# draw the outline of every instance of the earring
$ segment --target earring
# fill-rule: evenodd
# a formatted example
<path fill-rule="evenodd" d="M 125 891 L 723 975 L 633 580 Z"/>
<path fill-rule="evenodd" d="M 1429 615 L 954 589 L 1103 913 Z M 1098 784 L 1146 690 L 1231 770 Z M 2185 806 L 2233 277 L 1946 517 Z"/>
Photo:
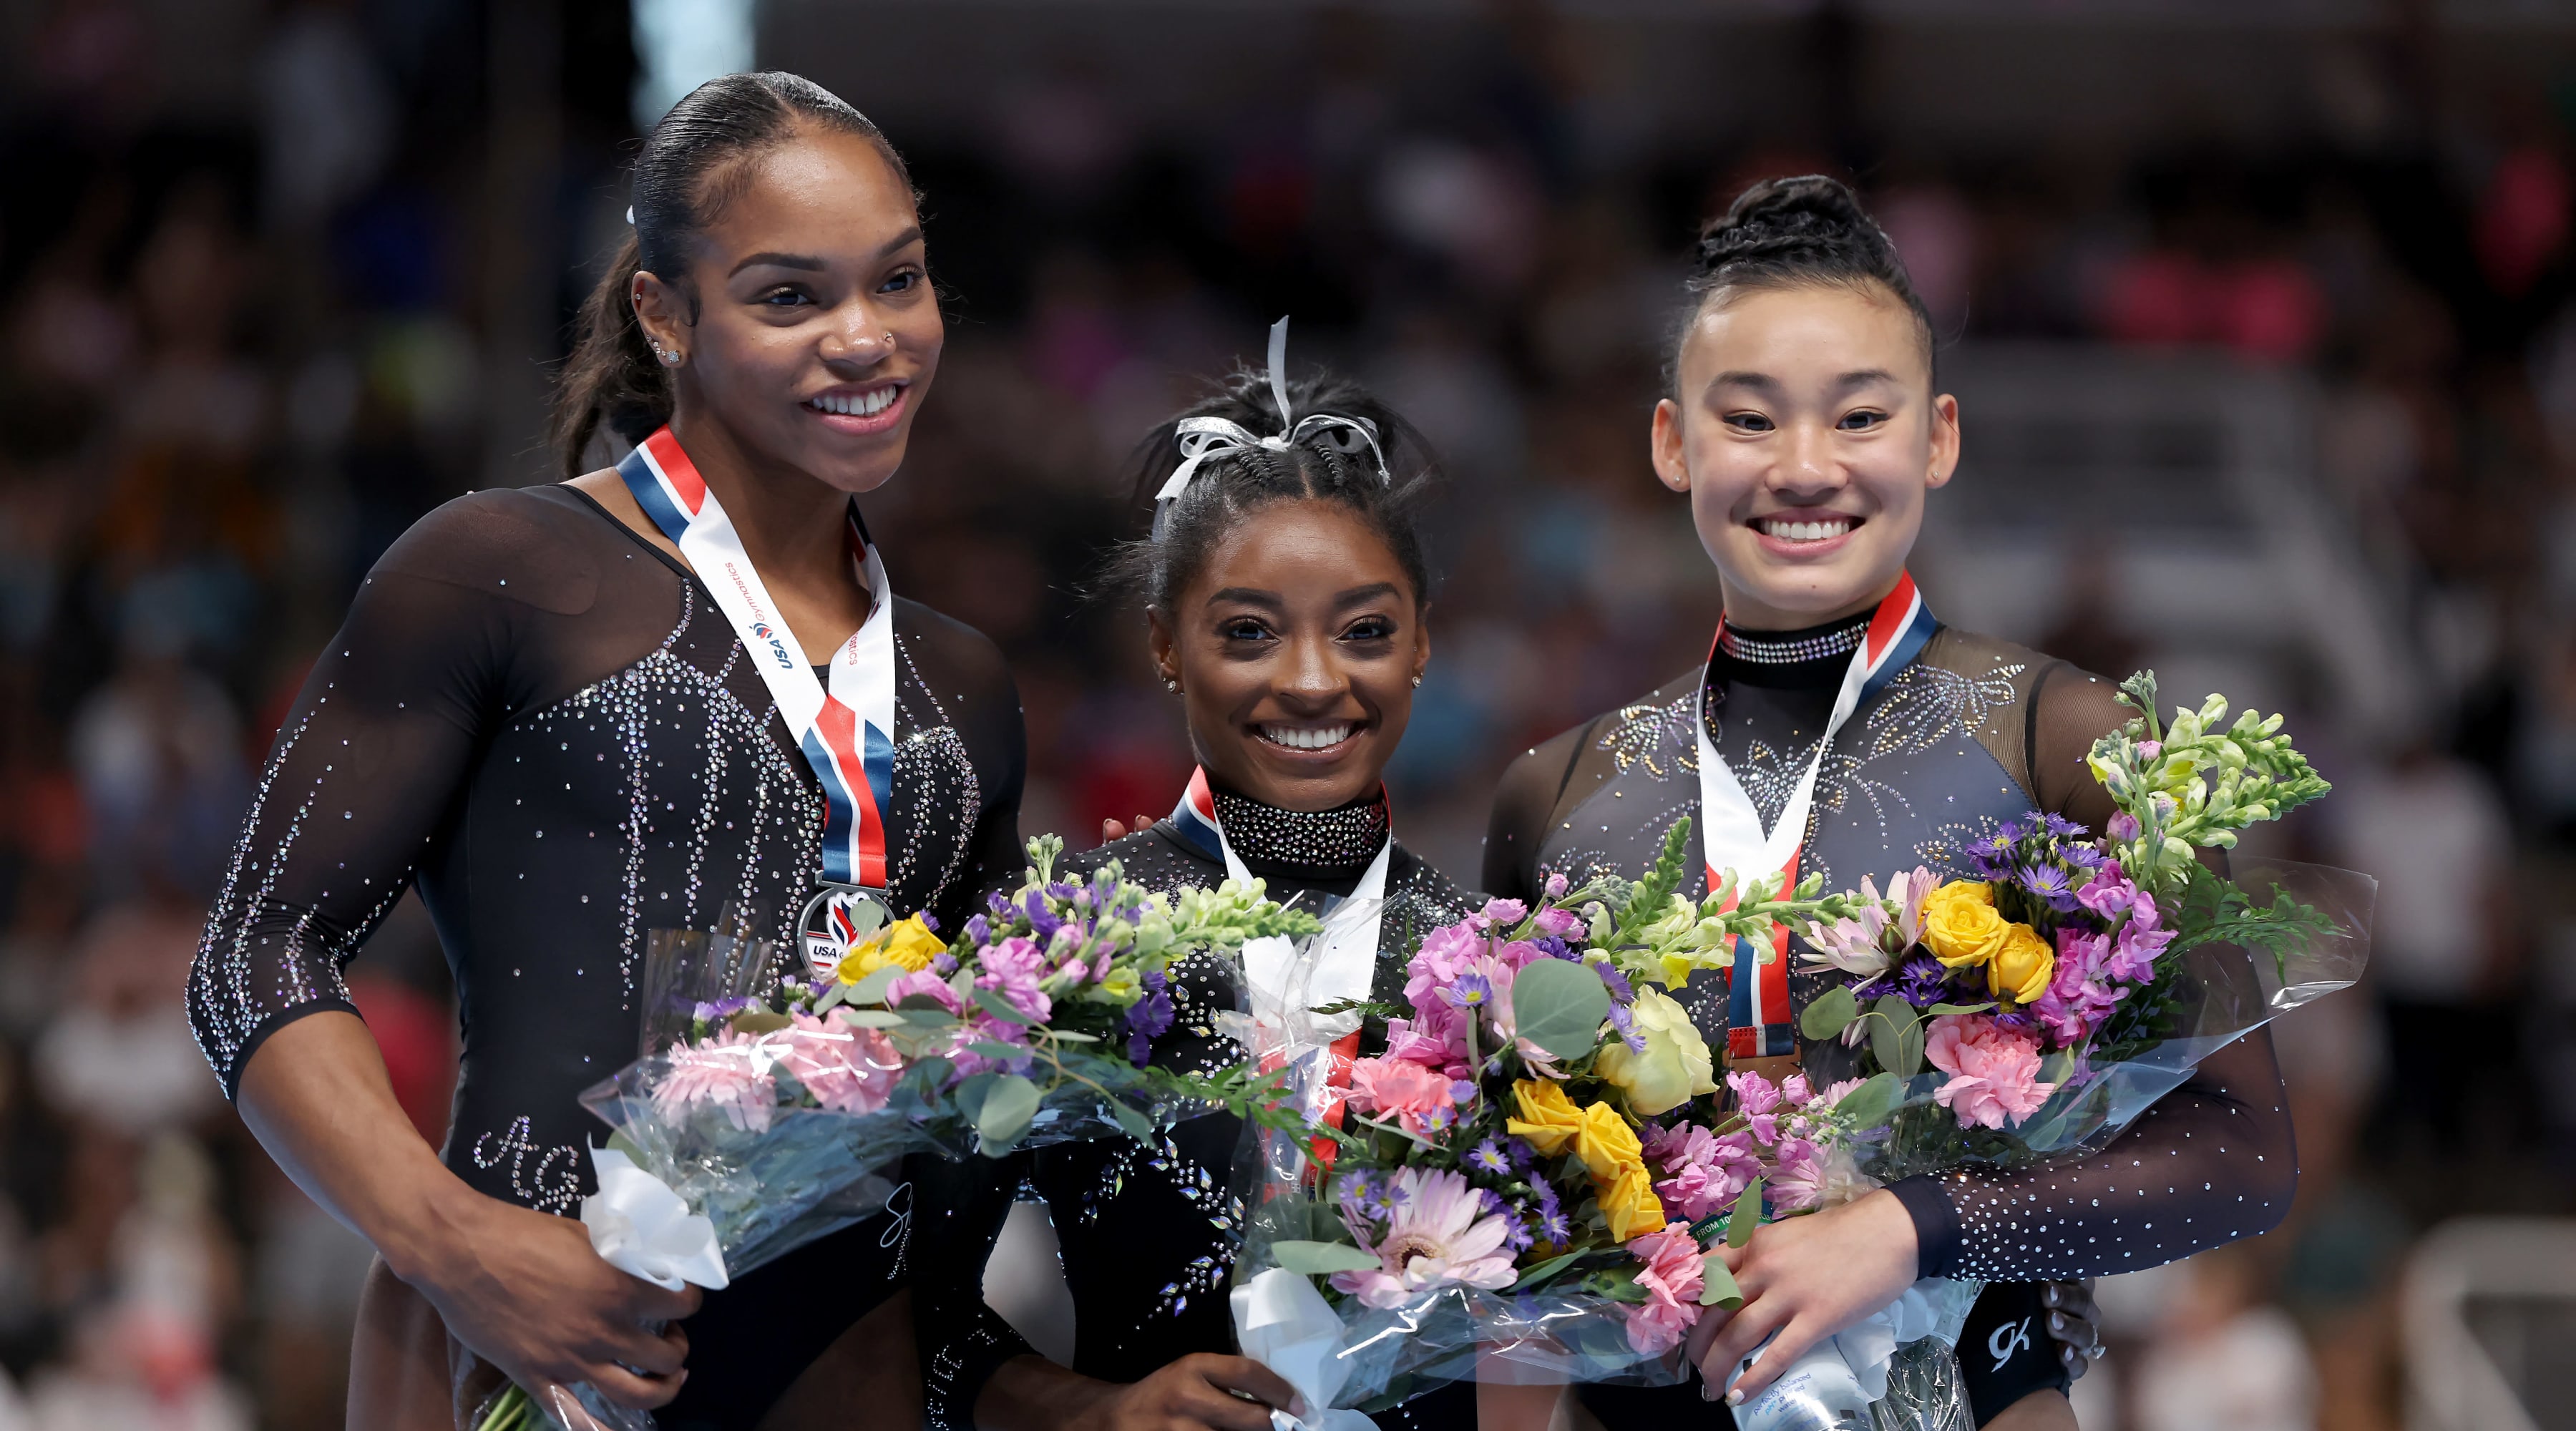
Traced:
<path fill-rule="evenodd" d="M 885 346 L 890 349 L 896 345 L 896 336 L 893 330 L 886 330 L 881 337 Z"/>
<path fill-rule="evenodd" d="M 1423 678 L 1420 674 L 1416 674 L 1411 679 L 1411 686 L 1418 689 L 1422 684 Z"/>
<path fill-rule="evenodd" d="M 683 352 L 675 348 L 664 350 L 657 345 L 656 350 L 658 356 L 667 366 L 676 367 L 682 364 L 685 356 Z"/>
<path fill-rule="evenodd" d="M 1168 692 L 1177 694 L 1181 688 L 1177 679 L 1166 677 L 1163 682 Z"/>

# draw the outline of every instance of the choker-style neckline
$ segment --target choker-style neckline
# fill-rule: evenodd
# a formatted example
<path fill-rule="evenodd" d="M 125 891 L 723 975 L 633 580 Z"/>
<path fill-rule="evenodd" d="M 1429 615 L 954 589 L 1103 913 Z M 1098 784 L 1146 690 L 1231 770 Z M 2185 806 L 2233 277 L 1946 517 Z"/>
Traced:
<path fill-rule="evenodd" d="M 1389 803 L 1379 794 L 1326 811 L 1294 811 L 1214 790 L 1217 817 L 1228 843 L 1245 862 L 1319 870 L 1343 870 L 1367 865 L 1387 843 L 1390 827 Z"/>
<path fill-rule="evenodd" d="M 1831 688 L 1839 685 L 1855 652 L 1864 641 L 1876 613 L 1864 612 L 1834 621 L 1788 631 L 1753 631 L 1722 624 L 1711 661 L 1712 687 L 1727 682 L 1777 689 Z"/>

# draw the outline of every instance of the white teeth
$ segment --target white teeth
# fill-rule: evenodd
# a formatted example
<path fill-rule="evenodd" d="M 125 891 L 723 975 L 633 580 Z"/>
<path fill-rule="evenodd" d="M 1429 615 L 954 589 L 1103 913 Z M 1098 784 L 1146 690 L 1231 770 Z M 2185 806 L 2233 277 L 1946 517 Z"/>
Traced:
<path fill-rule="evenodd" d="M 872 415 L 882 411 L 893 402 L 899 389 L 889 386 L 854 395 L 838 394 L 826 394 L 811 400 L 810 405 L 821 411 L 841 415 Z"/>
<path fill-rule="evenodd" d="M 1851 522 L 1843 517 L 1817 521 L 1803 521 L 1797 522 L 1766 519 L 1760 524 L 1765 533 L 1777 539 L 1792 541 L 1821 541 L 1845 535 L 1850 529 Z"/>
<path fill-rule="evenodd" d="M 1296 749 L 1324 749 L 1340 744 L 1349 737 L 1352 727 L 1348 723 L 1314 728 L 1267 724 L 1259 727 L 1263 736 L 1274 743 Z"/>

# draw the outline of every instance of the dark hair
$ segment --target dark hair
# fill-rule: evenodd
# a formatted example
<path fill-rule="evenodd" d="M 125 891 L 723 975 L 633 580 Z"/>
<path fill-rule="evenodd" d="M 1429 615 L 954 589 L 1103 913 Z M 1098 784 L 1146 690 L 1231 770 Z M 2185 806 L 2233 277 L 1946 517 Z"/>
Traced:
<path fill-rule="evenodd" d="M 1111 583 L 1151 606 L 1167 609 L 1200 572 L 1214 546 L 1255 511 L 1285 500 L 1334 501 L 1356 515 L 1383 539 L 1412 584 L 1417 604 L 1428 603 L 1431 584 L 1415 517 L 1436 470 L 1417 430 L 1358 383 L 1328 372 L 1289 381 L 1289 403 L 1300 420 L 1323 412 L 1367 421 L 1375 427 L 1387 478 L 1365 444 L 1346 428 L 1319 425 L 1284 450 L 1261 447 L 1238 448 L 1206 457 L 1181 493 L 1155 519 L 1155 535 L 1123 544 L 1111 561 Z M 1260 438 L 1286 431 L 1266 370 L 1239 368 L 1216 385 L 1207 397 L 1155 428 L 1138 448 L 1138 495 L 1148 507 L 1182 460 L 1177 429 L 1182 420 L 1199 417 L 1224 418 Z"/>
<path fill-rule="evenodd" d="M 628 442 L 638 442 L 671 417 L 671 386 L 632 310 L 630 295 L 635 274 L 645 270 L 686 291 L 686 276 L 695 241 L 748 182 L 751 161 L 798 136 L 808 126 L 865 138 L 876 145 L 907 190 L 911 183 L 904 162 L 874 123 L 838 97 L 798 74 L 772 71 L 727 75 L 699 85 L 662 117 L 644 139 L 631 174 L 631 233 L 578 313 L 573 349 L 559 376 L 551 436 L 567 476 L 580 474 L 587 445 L 603 421 Z M 689 292 L 691 321 L 698 312 L 698 296 Z"/>
<path fill-rule="evenodd" d="M 1846 185 L 1828 176 L 1809 175 L 1762 180 L 1741 192 L 1723 216 L 1710 221 L 1701 232 L 1685 290 L 1688 296 L 1668 345 L 1663 386 L 1669 396 L 1677 383 L 1681 346 L 1713 292 L 1835 284 L 1861 290 L 1880 286 L 1901 300 L 1914 316 L 1929 368 L 1935 356 L 1934 326 L 1927 307 L 1914 289 L 1892 242 Z"/>

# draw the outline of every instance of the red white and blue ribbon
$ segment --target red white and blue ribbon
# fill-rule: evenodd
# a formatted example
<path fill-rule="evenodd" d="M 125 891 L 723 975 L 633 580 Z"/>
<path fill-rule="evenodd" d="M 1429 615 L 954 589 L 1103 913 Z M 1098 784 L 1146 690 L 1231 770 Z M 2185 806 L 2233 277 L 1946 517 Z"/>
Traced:
<path fill-rule="evenodd" d="M 1348 897 L 1328 901 L 1321 914 L 1323 926 L 1303 954 L 1284 936 L 1246 940 L 1242 955 L 1254 1018 L 1276 1036 L 1292 1022 L 1308 1023 L 1325 1040 L 1326 1076 L 1307 1115 L 1339 1127 L 1359 1038 L 1358 1014 L 1290 1019 L 1289 1009 L 1308 1010 L 1344 1001 L 1367 1000 L 1374 984 L 1384 901 L 1394 845 L 1390 824 L 1389 836 Z M 1170 819 L 1181 839 L 1207 858 L 1222 862 L 1230 879 L 1248 883 L 1254 878 L 1224 836 L 1204 768 L 1195 771 Z M 1314 1138 L 1311 1152 L 1320 1166 L 1331 1167 L 1334 1144 L 1329 1138 Z M 1280 1065 L 1274 1053 L 1261 1060 L 1265 1074 Z"/>
<path fill-rule="evenodd" d="M 1847 670 L 1811 762 L 1792 791 L 1775 824 L 1766 832 L 1751 798 L 1716 749 L 1707 727 L 1708 699 L 1704 675 L 1697 723 L 1701 794 L 1700 817 L 1709 882 L 1713 889 L 1727 870 L 1749 879 L 1775 870 L 1794 886 L 1821 767 L 1839 731 L 1863 703 L 1874 697 L 1922 652 L 1938 625 L 1908 573 L 1901 573 L 1893 590 L 1881 601 Z M 1788 985 L 1787 928 L 1774 926 L 1767 952 L 1741 937 L 1730 973 L 1728 1053 L 1737 1059 L 1796 1053 L 1796 1041 Z M 1712 642 L 1711 669 L 1718 649 Z"/>
<path fill-rule="evenodd" d="M 853 506 L 848 541 L 871 591 L 867 620 L 831 656 L 828 688 L 776 609 L 734 526 L 667 425 L 653 433 L 618 465 L 618 472 L 646 514 L 677 547 L 732 625 L 825 793 L 826 818 L 820 875 L 827 884 L 882 891 L 886 882 L 885 812 L 891 808 L 896 685 L 892 598 L 886 571 Z M 853 929 L 846 901 L 834 900 L 829 914 L 845 946 Z"/>

